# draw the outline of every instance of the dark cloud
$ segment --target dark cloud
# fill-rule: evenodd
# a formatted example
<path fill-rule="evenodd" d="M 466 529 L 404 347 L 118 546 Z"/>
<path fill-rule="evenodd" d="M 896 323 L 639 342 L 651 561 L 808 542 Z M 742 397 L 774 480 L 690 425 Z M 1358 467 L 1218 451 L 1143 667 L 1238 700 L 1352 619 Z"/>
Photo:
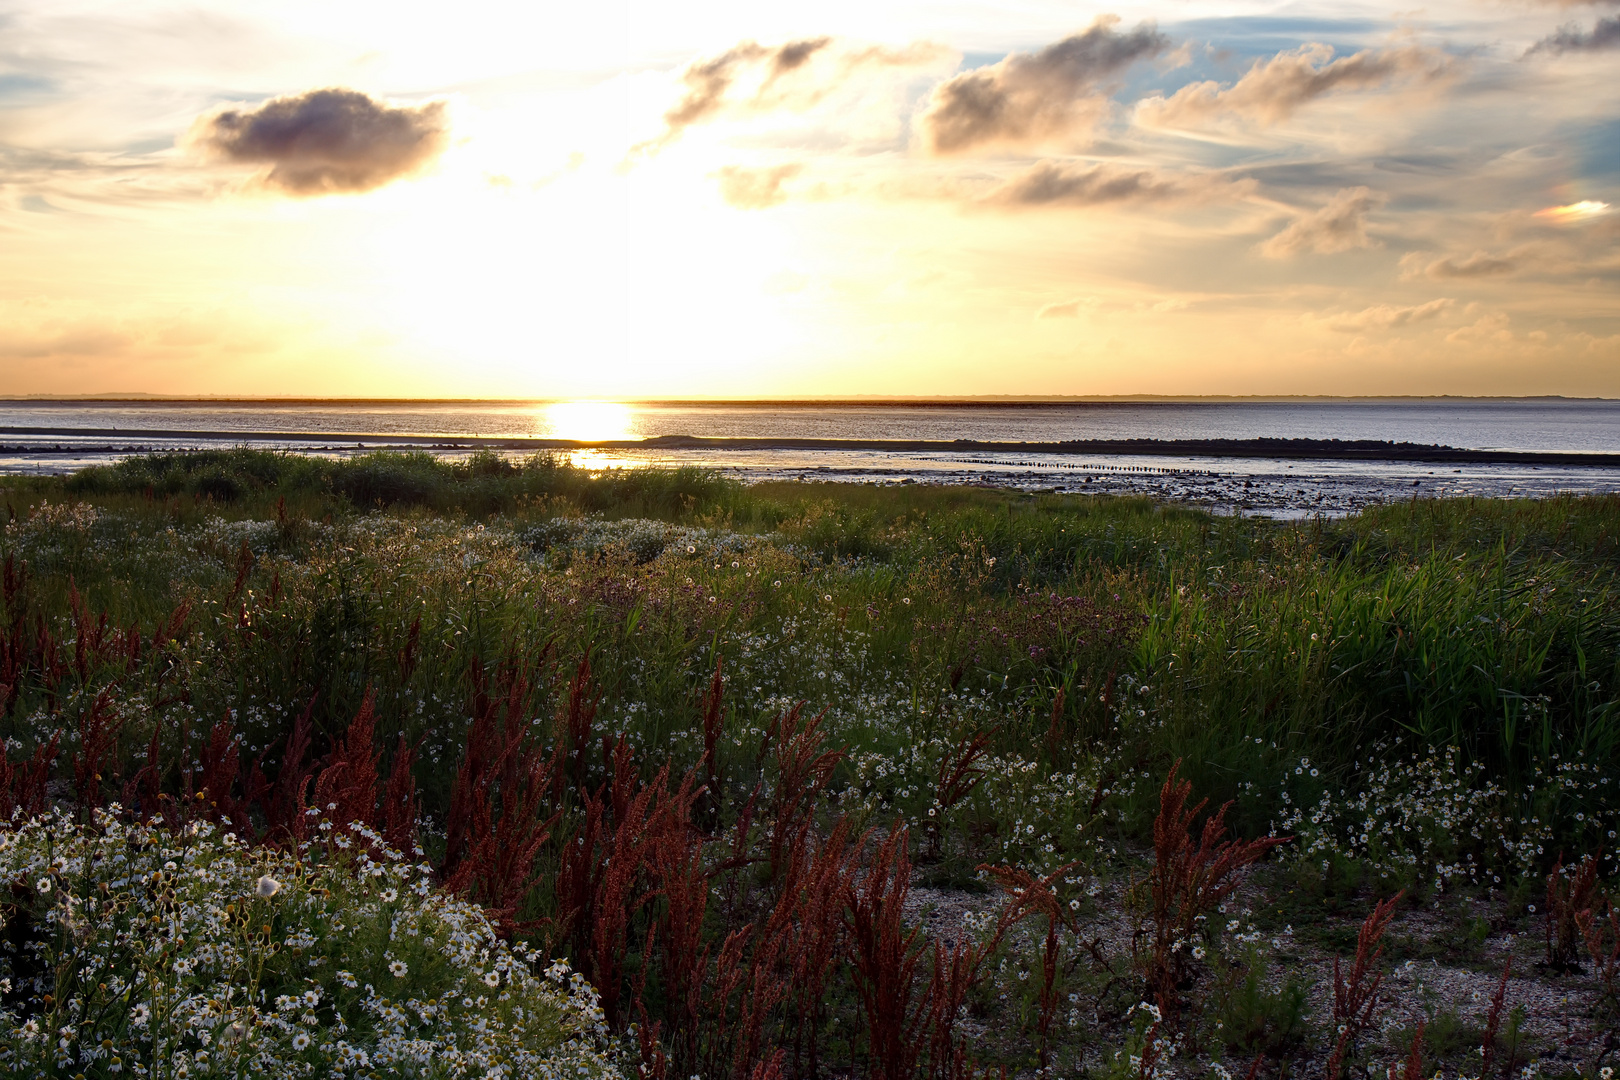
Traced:
<path fill-rule="evenodd" d="M 1525 57 L 1538 54 L 1560 55 L 1571 52 L 1593 52 L 1620 48 L 1620 16 L 1599 18 L 1590 32 L 1583 31 L 1577 24 L 1567 24 L 1551 35 L 1539 41 L 1526 52 Z"/>
<path fill-rule="evenodd" d="M 975 201 L 982 205 L 1006 207 L 1089 206 L 1122 203 L 1206 201 L 1213 198 L 1245 195 L 1254 188 L 1251 181 L 1235 181 L 1221 174 L 1196 173 L 1170 174 L 1147 168 L 1128 168 L 1112 165 L 1042 161 L 996 186 L 989 194 Z"/>
<path fill-rule="evenodd" d="M 919 122 L 926 147 L 938 155 L 957 154 L 992 145 L 1027 145 L 1085 134 L 1106 114 L 1107 102 L 1103 83 L 1135 61 L 1164 52 L 1171 42 L 1149 22 L 1127 33 L 1116 32 L 1117 16 L 1102 16 L 1088 29 L 1032 54 L 1015 54 L 989 66 L 962 73 L 936 87 Z"/>
<path fill-rule="evenodd" d="M 932 63 L 947 53 L 942 47 L 924 43 L 899 49 L 848 46 L 831 37 L 816 37 L 770 47 L 748 40 L 717 56 L 694 61 L 681 73 L 682 98 L 664 114 L 665 131 L 636 149 L 653 152 L 676 139 L 687 127 L 712 120 L 724 112 L 747 114 L 781 109 L 802 110 L 813 106 L 841 87 L 858 69 L 906 67 Z"/>
<path fill-rule="evenodd" d="M 1221 116 L 1232 116 L 1263 124 L 1279 123 L 1308 102 L 1337 91 L 1374 89 L 1390 83 L 1427 84 L 1450 76 L 1455 71 L 1455 60 L 1439 50 L 1416 46 L 1387 49 L 1368 49 L 1335 60 L 1333 47 L 1315 42 L 1255 63 L 1237 83 L 1225 89 L 1213 80 L 1186 85 L 1169 98 L 1155 97 L 1143 101 L 1138 108 L 1138 120 L 1151 127 L 1195 128 Z"/>
<path fill-rule="evenodd" d="M 300 196 L 367 191 L 422 170 L 440 155 L 448 142 L 448 126 L 442 101 L 415 107 L 393 107 L 357 91 L 333 88 L 271 100 L 254 109 L 227 108 L 199 119 L 191 131 L 190 142 L 222 160 L 271 166 L 261 178 L 262 185 Z"/>
<path fill-rule="evenodd" d="M 790 164 L 772 168 L 752 169 L 739 166 L 726 166 L 714 174 L 718 180 L 722 199 L 731 206 L 742 209 L 763 209 L 783 203 L 789 197 L 783 189 L 784 182 L 802 172 L 802 165 Z"/>
<path fill-rule="evenodd" d="M 1271 258 L 1286 258 L 1308 251 L 1327 254 L 1372 246 L 1366 231 L 1366 215 L 1386 201 L 1385 197 L 1365 187 L 1342 189 L 1321 209 L 1297 219 L 1262 245 L 1261 252 Z"/>

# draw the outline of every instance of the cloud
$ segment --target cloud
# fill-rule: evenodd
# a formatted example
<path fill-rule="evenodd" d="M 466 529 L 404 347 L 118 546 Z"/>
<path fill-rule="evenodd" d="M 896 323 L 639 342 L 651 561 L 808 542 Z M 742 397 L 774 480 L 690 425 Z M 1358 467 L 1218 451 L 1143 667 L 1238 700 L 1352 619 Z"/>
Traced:
<path fill-rule="evenodd" d="M 1427 262 L 1419 251 L 1411 253 L 1401 259 L 1402 278 L 1407 280 L 1422 277 L 1438 280 L 1474 279 L 1507 276 L 1517 272 L 1527 266 L 1526 249 L 1518 249 L 1500 256 L 1478 251 L 1465 258 L 1450 256 Z"/>
<path fill-rule="evenodd" d="M 1272 258 L 1288 258 L 1306 251 L 1328 254 L 1371 246 L 1372 242 L 1366 234 L 1366 215 L 1386 201 L 1385 197 L 1365 187 L 1343 188 L 1320 210 L 1297 219 L 1261 246 L 1261 253 Z"/>
<path fill-rule="evenodd" d="M 1204 173 L 1172 174 L 1149 168 L 1129 168 L 1106 164 L 1082 164 L 1045 160 L 1000 183 L 987 194 L 975 200 L 978 204 L 1004 207 L 1091 206 L 1118 203 L 1157 203 L 1198 201 L 1246 195 L 1256 187 L 1252 181 L 1234 181 L 1222 174 Z"/>
<path fill-rule="evenodd" d="M 1620 16 L 1599 18 L 1590 32 L 1585 32 L 1576 24 L 1567 24 L 1554 33 L 1534 44 L 1524 55 L 1528 56 L 1544 53 L 1559 55 L 1570 52 L 1593 52 L 1620 48 Z"/>
<path fill-rule="evenodd" d="M 860 70 L 914 67 L 935 63 L 950 53 L 945 47 L 924 42 L 897 49 L 875 46 L 855 46 L 827 36 L 797 40 L 773 47 L 746 40 L 719 55 L 694 61 L 681 73 L 682 97 L 664 115 L 665 131 L 635 149 L 651 153 L 676 140 L 688 127 L 713 120 L 725 113 L 745 115 L 777 110 L 804 110 L 814 106 L 845 84 L 851 75 Z"/>
<path fill-rule="evenodd" d="M 1420 305 L 1405 307 L 1386 305 L 1373 306 L 1356 313 L 1333 317 L 1328 324 L 1332 330 L 1344 333 L 1356 333 L 1371 329 L 1389 329 L 1437 319 L 1455 306 L 1455 301 L 1449 298 L 1440 298 Z"/>
<path fill-rule="evenodd" d="M 1084 302 L 1079 300 L 1048 304 L 1039 309 L 1036 318 L 1042 320 L 1078 317 Z"/>
<path fill-rule="evenodd" d="M 1373 89 L 1395 81 L 1425 85 L 1449 76 L 1455 70 L 1455 60 L 1439 50 L 1416 46 L 1387 49 L 1368 49 L 1335 60 L 1333 47 L 1313 42 L 1255 63 L 1238 82 L 1224 89 L 1213 80 L 1186 85 L 1169 98 L 1151 97 L 1138 104 L 1137 119 L 1146 127 L 1195 128 L 1226 115 L 1261 124 L 1282 122 L 1307 103 L 1336 91 Z"/>
<path fill-rule="evenodd" d="M 187 138 L 190 144 L 221 160 L 270 166 L 258 181 L 264 186 L 297 196 L 365 192 L 425 169 L 441 154 L 448 141 L 448 125 L 443 101 L 412 107 L 393 107 L 357 91 L 333 88 L 273 99 L 254 109 L 225 108 L 198 119 Z"/>
<path fill-rule="evenodd" d="M 1088 29 L 1032 54 L 1013 54 L 995 64 L 962 73 L 936 87 L 919 121 L 924 143 L 931 152 L 941 155 L 959 154 L 991 145 L 1029 145 L 1086 134 L 1105 114 L 1109 103 L 1102 83 L 1135 61 L 1164 52 L 1171 42 L 1149 22 L 1127 33 L 1115 32 L 1118 16 L 1100 16 Z"/>
<path fill-rule="evenodd" d="M 752 169 L 739 166 L 722 167 L 714 175 L 719 180 L 720 194 L 726 203 L 738 209 L 763 209 L 783 203 L 789 197 L 783 189 L 783 182 L 801 173 L 803 166 L 798 164 L 789 164 L 772 168 Z"/>

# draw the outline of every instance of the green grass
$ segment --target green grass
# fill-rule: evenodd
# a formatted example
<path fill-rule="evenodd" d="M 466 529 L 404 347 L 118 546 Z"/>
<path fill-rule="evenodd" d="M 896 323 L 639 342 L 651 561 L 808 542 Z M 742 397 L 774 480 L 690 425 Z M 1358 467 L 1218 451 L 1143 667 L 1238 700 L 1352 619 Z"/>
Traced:
<path fill-rule="evenodd" d="M 1285 811 L 1278 781 L 1306 758 L 1319 774 L 1289 779 L 1296 800 L 1356 788 L 1362 764 L 1449 745 L 1532 812 L 1554 820 L 1562 844 L 1597 846 L 1597 796 L 1536 783 L 1575 757 L 1607 775 L 1620 751 L 1620 599 L 1614 580 L 1620 501 L 1610 497 L 1514 501 L 1412 501 L 1329 522 L 1290 523 L 1220 517 L 1140 499 L 1031 495 L 982 489 L 775 483 L 747 487 L 696 469 L 586 472 L 550 456 L 512 462 L 489 453 L 458 463 L 385 451 L 341 461 L 246 450 L 139 457 L 62 478 L 5 480 L 0 497 L 15 513 L 0 552 L 30 566 L 26 617 L 65 626 L 70 583 L 116 623 L 150 626 L 187 601 L 196 633 L 176 647 L 176 669 L 129 698 L 145 724 L 178 707 L 206 719 L 236 709 L 257 747 L 275 742 L 290 710 L 313 697 L 325 731 L 337 731 L 370 686 L 379 694 L 385 726 L 425 743 L 430 764 L 457 747 L 471 670 L 506 656 L 555 657 L 559 673 L 590 651 L 613 723 L 683 765 L 695 760 L 694 698 L 719 655 L 728 668 L 738 781 L 750 774 L 753 734 L 791 700 L 830 710 L 836 737 L 858 752 L 839 782 L 877 811 L 922 814 L 940 756 L 975 729 L 993 731 L 993 752 L 1053 771 L 1159 775 L 1177 757 L 1203 793 L 1240 799 L 1236 822 L 1256 832 Z M 37 678 L 0 725 L 26 745 L 54 721 Z M 1119 829 L 1142 829 L 1152 785 L 1118 782 Z M 1004 826 L 1007 811 L 978 799 L 959 809 L 963 836 Z M 39 509 L 82 501 L 100 511 L 87 525 Z"/>

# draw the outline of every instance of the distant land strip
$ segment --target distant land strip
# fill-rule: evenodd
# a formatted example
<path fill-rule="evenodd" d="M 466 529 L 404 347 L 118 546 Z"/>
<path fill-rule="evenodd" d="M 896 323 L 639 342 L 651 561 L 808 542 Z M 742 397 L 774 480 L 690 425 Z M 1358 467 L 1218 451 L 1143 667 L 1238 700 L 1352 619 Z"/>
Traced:
<path fill-rule="evenodd" d="M 0 427 L 0 436 L 118 439 L 204 440 L 214 443 L 280 442 L 301 444 L 310 449 L 421 447 L 445 450 L 556 450 L 839 451 L 869 451 L 907 453 L 986 453 L 1388 461 L 1445 464 L 1506 464 L 1620 468 L 1620 453 L 1483 450 L 1390 441 L 1282 438 L 1169 440 L 1137 439 L 1030 442 L 711 437 L 667 435 L 638 440 L 591 441 L 495 436 L 412 435 L 377 433 L 216 431 L 98 428 Z M 50 448 L 34 445 L 0 447 L 0 451 L 34 453 L 133 452 L 168 449 L 164 447 L 87 446 L 81 443 Z"/>

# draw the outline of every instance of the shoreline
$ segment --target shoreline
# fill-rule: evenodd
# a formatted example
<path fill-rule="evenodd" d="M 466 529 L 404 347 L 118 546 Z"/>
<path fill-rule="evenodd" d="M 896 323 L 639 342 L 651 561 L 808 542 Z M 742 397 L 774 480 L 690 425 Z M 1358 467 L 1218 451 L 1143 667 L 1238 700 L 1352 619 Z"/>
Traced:
<path fill-rule="evenodd" d="M 356 432 L 264 432 L 163 429 L 0 427 L 0 437 L 192 441 L 229 444 L 259 442 L 298 443 L 302 449 L 335 450 L 406 447 L 466 452 L 479 449 L 546 451 L 812 451 L 900 453 L 987 453 L 1180 457 L 1314 461 L 1376 461 L 1420 464 L 1537 465 L 1584 468 L 1620 468 L 1620 453 L 1470 449 L 1439 445 L 1358 440 L 1278 438 L 1165 440 L 1151 439 L 1077 440 L 1039 442 L 720 437 L 665 435 L 651 438 L 595 441 L 505 436 L 412 435 Z M 0 453 L 124 454 L 190 447 L 0 445 Z"/>

